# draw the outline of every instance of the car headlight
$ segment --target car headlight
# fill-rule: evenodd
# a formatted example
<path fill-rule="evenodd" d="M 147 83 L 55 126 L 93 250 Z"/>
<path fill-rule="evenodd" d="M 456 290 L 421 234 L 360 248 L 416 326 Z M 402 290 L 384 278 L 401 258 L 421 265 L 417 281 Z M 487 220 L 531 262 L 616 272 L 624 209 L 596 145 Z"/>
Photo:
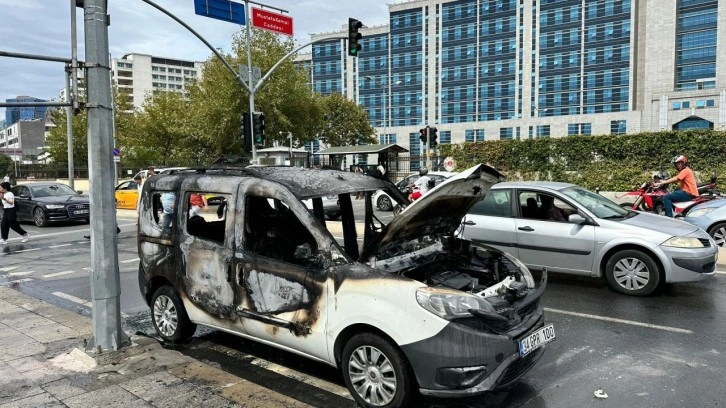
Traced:
<path fill-rule="evenodd" d="M 49 204 L 45 206 L 49 209 L 62 209 L 66 207 L 63 205 L 53 204 Z"/>
<path fill-rule="evenodd" d="M 692 237 L 671 237 L 660 245 L 671 247 L 682 248 L 700 248 L 705 247 L 698 238 Z"/>
<path fill-rule="evenodd" d="M 700 217 L 705 215 L 713 211 L 716 208 L 710 207 L 706 207 L 708 208 L 703 208 L 697 209 L 690 211 L 687 215 L 687 217 L 691 218 L 692 217 Z"/>
<path fill-rule="evenodd" d="M 436 315 L 445 319 L 450 319 L 460 317 L 472 316 L 468 309 L 477 309 L 489 312 L 495 312 L 494 308 L 487 301 L 480 297 L 455 290 L 440 288 L 427 287 L 418 289 L 416 293 L 416 297 L 418 302 L 423 308 Z"/>

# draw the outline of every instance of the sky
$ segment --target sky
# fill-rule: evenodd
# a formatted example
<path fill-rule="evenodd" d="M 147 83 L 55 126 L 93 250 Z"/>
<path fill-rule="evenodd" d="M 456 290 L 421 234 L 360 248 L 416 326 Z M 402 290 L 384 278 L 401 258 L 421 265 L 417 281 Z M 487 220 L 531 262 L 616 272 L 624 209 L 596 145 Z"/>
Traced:
<path fill-rule="evenodd" d="M 189 31 L 160 11 L 141 0 L 108 0 L 108 12 L 112 18 L 109 28 L 109 48 L 112 58 L 119 58 L 125 54 L 136 53 L 179 59 L 205 61 L 212 52 Z M 0 0 L 0 51 L 65 58 L 71 58 L 71 0 Z M 310 34 L 340 31 L 347 23 L 349 17 L 357 18 L 367 27 L 388 24 L 388 8 L 386 0 L 347 1 L 335 0 L 255 0 L 259 3 L 284 10 L 293 20 L 294 36 L 297 43 L 301 45 L 310 41 Z M 64 63 L 0 57 L 0 101 L 22 95 L 46 99 L 57 98 L 65 83 Z M 182 20 L 216 48 L 229 52 L 233 34 L 246 27 L 197 15 L 194 12 L 194 0 L 150 0 Z M 78 7 L 75 11 L 78 31 L 78 60 L 84 60 L 83 10 Z M 0 120 L 5 118 L 4 108 L 0 108 Z"/>

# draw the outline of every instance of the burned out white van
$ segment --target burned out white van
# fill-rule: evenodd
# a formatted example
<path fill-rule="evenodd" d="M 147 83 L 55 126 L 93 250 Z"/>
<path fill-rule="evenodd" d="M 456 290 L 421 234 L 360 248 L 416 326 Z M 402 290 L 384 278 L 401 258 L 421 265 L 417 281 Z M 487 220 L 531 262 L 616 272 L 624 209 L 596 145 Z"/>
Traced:
<path fill-rule="evenodd" d="M 405 199 L 392 183 L 364 175 L 339 171 L 272 167 L 184 170 L 148 179 L 143 188 L 139 218 L 140 289 L 151 310 L 153 323 L 159 336 L 167 342 L 180 342 L 192 336 L 198 323 L 290 351 L 339 368 L 353 397 L 363 407 L 395 407 L 409 405 L 414 395 L 461 396 L 484 392 L 516 381 L 536 363 L 555 334 L 551 325 L 545 325 L 540 299 L 546 285 L 546 272 L 538 286 L 523 263 L 497 250 L 454 237 L 463 216 L 502 176 L 493 169 L 479 164 L 441 183 L 386 225 L 375 216 L 370 194 L 382 188 L 398 201 Z M 189 217 L 190 199 L 194 193 L 217 197 L 218 207 Z M 340 222 L 326 220 L 321 197 L 337 195 L 341 213 Z M 359 191 L 367 192 L 364 203 L 350 199 Z M 312 199 L 312 209 L 303 203 Z"/>

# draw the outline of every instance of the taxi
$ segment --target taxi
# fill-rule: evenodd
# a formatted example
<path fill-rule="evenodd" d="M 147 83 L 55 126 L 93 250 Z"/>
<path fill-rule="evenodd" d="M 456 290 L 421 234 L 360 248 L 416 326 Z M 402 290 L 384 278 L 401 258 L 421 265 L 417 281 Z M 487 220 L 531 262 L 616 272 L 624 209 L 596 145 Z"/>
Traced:
<path fill-rule="evenodd" d="M 139 195 L 139 191 L 140 185 L 133 180 L 126 180 L 121 182 L 116 186 L 115 190 L 116 208 L 121 209 L 136 209 Z"/>

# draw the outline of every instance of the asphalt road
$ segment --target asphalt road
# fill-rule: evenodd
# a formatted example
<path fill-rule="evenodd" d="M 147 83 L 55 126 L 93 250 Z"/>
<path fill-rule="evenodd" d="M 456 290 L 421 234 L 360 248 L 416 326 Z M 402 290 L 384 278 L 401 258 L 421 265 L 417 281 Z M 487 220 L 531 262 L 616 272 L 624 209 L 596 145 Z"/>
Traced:
<path fill-rule="evenodd" d="M 621 407 L 699 407 L 723 405 L 722 379 L 726 373 L 726 271 L 704 282 L 670 285 L 658 295 L 642 298 L 624 296 L 614 293 L 600 280 L 551 275 L 548 288 L 543 298 L 547 321 L 554 324 L 558 340 L 549 344 L 543 359 L 512 388 L 471 398 L 447 400 L 424 399 L 419 406 L 428 407 L 578 407 L 600 406 Z M 24 245 L 12 231 L 9 244 L 0 248 L 0 284 L 9 285 L 25 293 L 75 312 L 90 316 L 90 242 L 82 237 L 90 231 L 86 224 L 71 224 L 40 228 L 25 224 L 32 238 Z M 191 343 L 179 349 L 183 353 L 214 362 L 232 373 L 314 406 L 327 407 L 354 406 L 336 370 L 278 350 L 222 333 L 200 329 Z M 136 275 L 138 263 L 133 212 L 120 212 L 119 259 L 121 283 L 121 305 L 127 331 L 153 334 L 148 311 L 139 294 Z M 608 399 L 597 399 L 593 394 L 599 389 L 608 394 Z"/>

